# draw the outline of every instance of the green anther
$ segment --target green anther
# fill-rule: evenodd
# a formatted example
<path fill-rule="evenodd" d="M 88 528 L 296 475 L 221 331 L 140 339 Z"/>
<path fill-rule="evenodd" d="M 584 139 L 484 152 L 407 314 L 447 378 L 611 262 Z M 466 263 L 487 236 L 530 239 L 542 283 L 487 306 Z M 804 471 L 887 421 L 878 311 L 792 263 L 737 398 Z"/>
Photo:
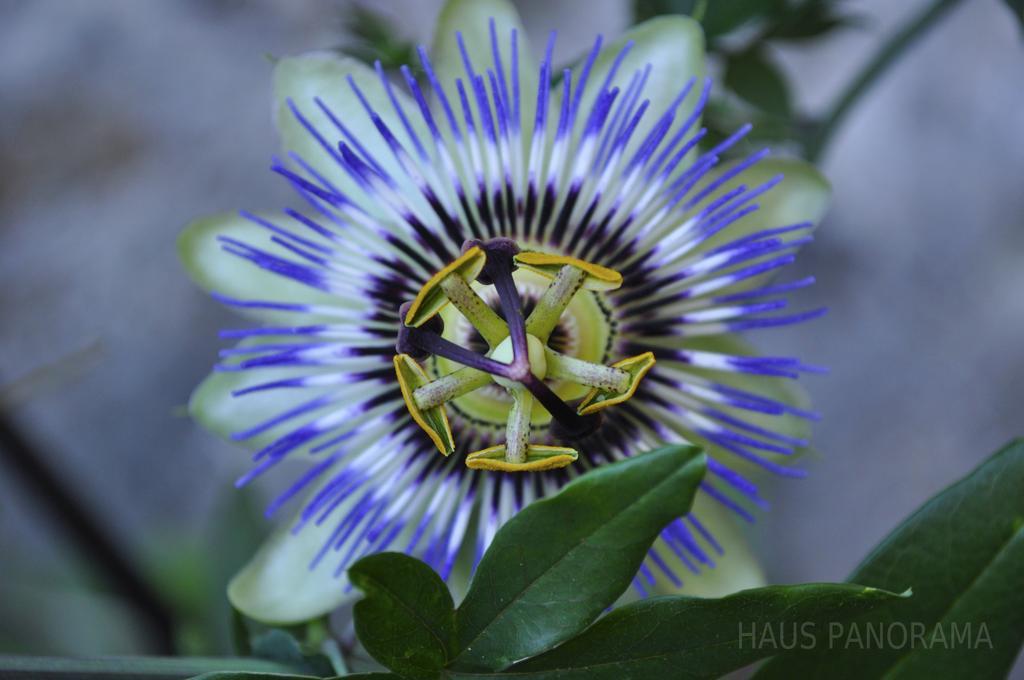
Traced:
<path fill-rule="evenodd" d="M 539 338 L 542 342 L 546 342 L 554 329 L 566 308 L 582 285 L 587 275 L 584 271 L 571 265 L 564 265 L 540 298 L 526 322 L 526 332 Z"/>
<path fill-rule="evenodd" d="M 460 311 L 481 335 L 492 349 L 504 340 L 508 335 L 508 329 L 506 324 L 476 292 L 458 272 L 451 274 L 443 279 L 440 284 L 441 288 L 450 302 Z"/>
<path fill-rule="evenodd" d="M 493 379 L 491 375 L 483 371 L 468 367 L 464 367 L 428 383 L 416 389 L 413 394 L 416 406 L 423 410 L 434 408 L 491 383 Z"/>
<path fill-rule="evenodd" d="M 520 464 L 526 462 L 531 428 L 531 415 L 534 398 L 527 389 L 520 387 L 508 390 L 513 399 L 513 403 L 508 416 L 506 431 L 505 460 L 510 463 Z"/>
<path fill-rule="evenodd" d="M 545 348 L 547 368 L 547 378 L 567 380 L 575 383 L 602 390 L 618 393 L 624 393 L 629 389 L 631 380 L 630 373 L 623 369 L 594 363 L 558 353 L 549 348 Z"/>

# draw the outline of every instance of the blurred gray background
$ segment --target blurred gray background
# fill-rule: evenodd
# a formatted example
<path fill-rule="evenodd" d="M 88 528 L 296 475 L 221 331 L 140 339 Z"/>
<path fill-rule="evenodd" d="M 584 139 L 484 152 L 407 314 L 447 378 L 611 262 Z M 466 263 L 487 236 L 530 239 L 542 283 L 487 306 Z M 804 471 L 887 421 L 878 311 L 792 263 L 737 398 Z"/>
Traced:
<path fill-rule="evenodd" d="M 240 502 L 229 484 L 246 464 L 246 455 L 200 430 L 182 414 L 189 392 L 206 373 L 219 346 L 216 331 L 234 319 L 189 283 L 176 260 L 175 238 L 191 218 L 237 207 L 280 207 L 290 202 L 284 186 L 267 169 L 278 142 L 270 121 L 270 65 L 263 56 L 342 44 L 346 2 L 288 1 L 0 0 L 0 403 L 5 417 L 40 451 L 131 557 L 161 575 L 212 560 L 230 574 L 256 538 L 245 537 L 236 553 L 213 552 L 223 508 Z M 755 534 L 770 580 L 781 582 L 841 580 L 876 541 L 925 499 L 965 473 L 1014 435 L 1024 433 L 1024 118 L 1024 54 L 1019 27 L 999 0 L 971 0 L 960 7 L 909 53 L 851 114 L 822 165 L 835 187 L 834 208 L 798 266 L 820 282 L 802 301 L 829 305 L 831 314 L 809 327 L 763 332 L 751 338 L 767 350 L 797 354 L 832 371 L 807 380 L 824 417 L 814 440 L 822 455 L 806 481 L 777 484 L 770 494 L 775 505 Z M 73 634 L 33 625 L 0 612 L 0 647 L 7 649 L 125 652 L 144 644 L 130 625 L 112 635 L 91 630 L 99 615 L 118 621 L 121 605 L 85 570 L 44 504 L 6 471 L 0 473 L 0 560 L 7 608 L 26 602 L 47 616 L 69 612 L 61 603 L 82 597 L 84 613 L 64 622 Z M 870 0 L 848 3 L 871 17 L 870 25 L 778 55 L 795 80 L 800 107 L 820 111 L 883 38 L 921 3 Z M 561 26 L 561 55 L 579 52 L 597 31 L 614 36 L 631 20 L 621 0 L 521 1 L 535 44 L 550 26 Z M 412 38 L 427 42 L 439 0 L 380 0 L 373 4 Z"/>

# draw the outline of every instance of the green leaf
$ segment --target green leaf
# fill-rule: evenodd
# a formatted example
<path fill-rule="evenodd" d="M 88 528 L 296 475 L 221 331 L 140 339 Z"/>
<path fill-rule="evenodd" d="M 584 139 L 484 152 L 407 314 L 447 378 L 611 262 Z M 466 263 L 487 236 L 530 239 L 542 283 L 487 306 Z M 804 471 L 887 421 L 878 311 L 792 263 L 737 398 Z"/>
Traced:
<path fill-rule="evenodd" d="M 498 532 L 478 568 L 465 600 L 455 614 L 459 655 L 451 666 L 464 670 L 498 670 L 522 658 L 538 654 L 580 632 L 626 589 L 659 532 L 670 520 L 687 513 L 704 471 L 704 455 L 691 446 L 667 446 L 622 462 L 599 467 L 567 485 L 557 496 L 531 504 Z"/>
<path fill-rule="evenodd" d="M 315 676 L 321 677 L 333 674 L 333 668 L 329 660 L 317 651 L 305 649 L 302 643 L 293 635 L 287 631 L 280 629 L 271 629 L 253 637 L 251 643 L 253 656 L 281 663 Z"/>
<path fill-rule="evenodd" d="M 379 553 L 361 559 L 349 569 L 349 578 L 366 596 L 355 604 L 354 615 L 356 633 L 368 652 L 380 663 L 403 676 L 414 678 L 434 678 L 450 659 L 454 635 L 454 602 L 443 580 L 425 563 L 401 553 Z"/>
<path fill-rule="evenodd" d="M 828 623 L 845 620 L 889 602 L 900 596 L 871 588 L 842 584 L 804 584 L 791 586 L 776 586 L 743 591 L 720 599 L 703 599 L 677 596 L 646 599 L 614 610 L 579 636 L 551 651 L 513 666 L 507 671 L 517 677 L 549 678 L 556 677 L 560 680 L 618 680 L 622 678 L 714 678 L 775 653 L 775 648 L 757 642 L 766 635 L 785 636 L 787 641 L 797 638 L 803 645 L 823 641 L 828 633 Z"/>
<path fill-rule="evenodd" d="M 634 0 L 633 5 L 634 22 L 638 23 L 660 15 L 673 14 L 679 14 L 691 16 L 698 10 L 702 0 Z"/>
<path fill-rule="evenodd" d="M 1017 440 L 998 452 L 968 476 L 930 500 L 887 537 L 852 574 L 850 580 L 892 590 L 913 587 L 914 598 L 890 606 L 840 632 L 830 652 L 807 655 L 783 655 L 766 665 L 757 678 L 827 677 L 832 678 L 956 678 L 1001 677 L 1008 672 L 1024 641 L 1024 592 L 1019 585 L 1024 566 L 1024 440 Z M 872 626 L 883 633 L 885 644 L 864 648 Z M 896 642 L 888 642 L 892 630 Z M 902 634 L 909 640 L 900 643 Z"/>
<path fill-rule="evenodd" d="M 345 26 L 348 34 L 354 40 L 345 46 L 345 52 L 368 64 L 380 60 L 384 69 L 393 70 L 405 65 L 413 65 L 416 60 L 415 44 L 400 37 L 400 32 L 388 16 L 366 6 L 353 2 L 346 10 Z"/>
<path fill-rule="evenodd" d="M 737 95 L 751 105 L 767 113 L 785 118 L 792 115 L 792 105 L 791 96 L 786 78 L 779 68 L 762 49 L 756 48 L 730 56 L 727 61 L 725 79 L 725 85 Z"/>
<path fill-rule="evenodd" d="M 848 14 L 840 14 L 835 4 L 826 0 L 812 0 L 791 7 L 768 32 L 767 39 L 796 40 L 803 40 L 820 37 L 829 32 L 839 28 L 863 25 L 865 20 L 858 15 Z"/>
<path fill-rule="evenodd" d="M 780 0 L 712 0 L 708 2 L 706 11 L 701 23 L 708 38 L 716 38 L 772 14 L 781 12 L 785 10 L 785 3 Z"/>

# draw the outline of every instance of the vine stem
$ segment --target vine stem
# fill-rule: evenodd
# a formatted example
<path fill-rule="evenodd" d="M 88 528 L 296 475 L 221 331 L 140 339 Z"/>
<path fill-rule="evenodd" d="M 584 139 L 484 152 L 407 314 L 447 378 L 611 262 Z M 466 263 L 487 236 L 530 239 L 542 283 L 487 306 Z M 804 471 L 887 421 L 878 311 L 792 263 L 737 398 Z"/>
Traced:
<path fill-rule="evenodd" d="M 135 563 L 122 550 L 109 534 L 104 524 L 94 512 L 79 499 L 72 486 L 53 471 L 44 454 L 36 449 L 8 419 L 4 413 L 0 412 L 0 461 L 4 466 L 5 474 L 9 471 L 20 475 L 28 489 L 45 503 L 55 520 L 61 524 L 75 545 L 106 578 L 108 584 L 134 606 L 148 624 L 158 651 L 165 654 L 172 654 L 175 650 L 174 616 L 169 606 L 142 574 Z M 0 677 L 8 678 L 4 666 L 0 665 Z"/>
<path fill-rule="evenodd" d="M 880 48 L 838 97 L 821 121 L 817 130 L 808 144 L 806 154 L 809 161 L 814 162 L 821 157 L 844 118 L 859 100 L 888 69 L 919 38 L 962 0 L 933 0 L 930 4 L 910 20 L 887 41 Z"/>
<path fill-rule="evenodd" d="M 52 680 L 91 678 L 108 678 L 168 680 L 215 672 L 232 673 L 293 674 L 304 670 L 287 664 L 254 658 L 210 657 L 159 657 L 155 656 L 84 658 L 39 657 L 0 655 L 0 678 L 15 679 L 48 678 Z"/>

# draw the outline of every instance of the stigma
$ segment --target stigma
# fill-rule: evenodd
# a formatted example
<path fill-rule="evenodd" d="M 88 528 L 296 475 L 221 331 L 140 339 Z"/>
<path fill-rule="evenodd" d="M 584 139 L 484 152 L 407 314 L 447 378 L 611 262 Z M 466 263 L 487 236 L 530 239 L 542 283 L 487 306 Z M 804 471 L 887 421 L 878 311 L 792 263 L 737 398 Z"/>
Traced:
<path fill-rule="evenodd" d="M 505 443 L 468 453 L 465 464 L 472 469 L 512 472 L 550 470 L 568 466 L 578 459 L 577 445 L 599 429 L 603 409 L 628 400 L 656 361 L 650 352 L 604 365 L 559 352 L 550 346 L 550 338 L 573 299 L 583 291 L 598 293 L 619 288 L 623 277 L 614 270 L 571 257 L 532 251 L 523 251 L 509 238 L 466 242 L 459 257 L 431 277 L 413 299 L 400 307 L 401 321 L 394 365 L 402 396 L 412 418 L 446 457 L 456 450 L 446 404 L 492 385 L 505 391 L 511 401 L 504 422 Z M 444 336 L 441 312 L 451 304 L 488 344 L 485 352 L 477 352 Z M 548 283 L 528 315 L 524 315 L 522 299 L 513 274 L 519 268 L 533 272 Z M 558 435 L 557 446 L 531 441 L 535 408 L 546 411 L 552 422 L 551 433 Z M 551 380 L 582 386 L 586 394 L 572 406 L 551 388 Z M 442 375 L 431 375 L 421 363 L 437 356 L 458 367 Z M 492 285 L 499 301 L 500 316 L 481 296 L 478 288 Z"/>

